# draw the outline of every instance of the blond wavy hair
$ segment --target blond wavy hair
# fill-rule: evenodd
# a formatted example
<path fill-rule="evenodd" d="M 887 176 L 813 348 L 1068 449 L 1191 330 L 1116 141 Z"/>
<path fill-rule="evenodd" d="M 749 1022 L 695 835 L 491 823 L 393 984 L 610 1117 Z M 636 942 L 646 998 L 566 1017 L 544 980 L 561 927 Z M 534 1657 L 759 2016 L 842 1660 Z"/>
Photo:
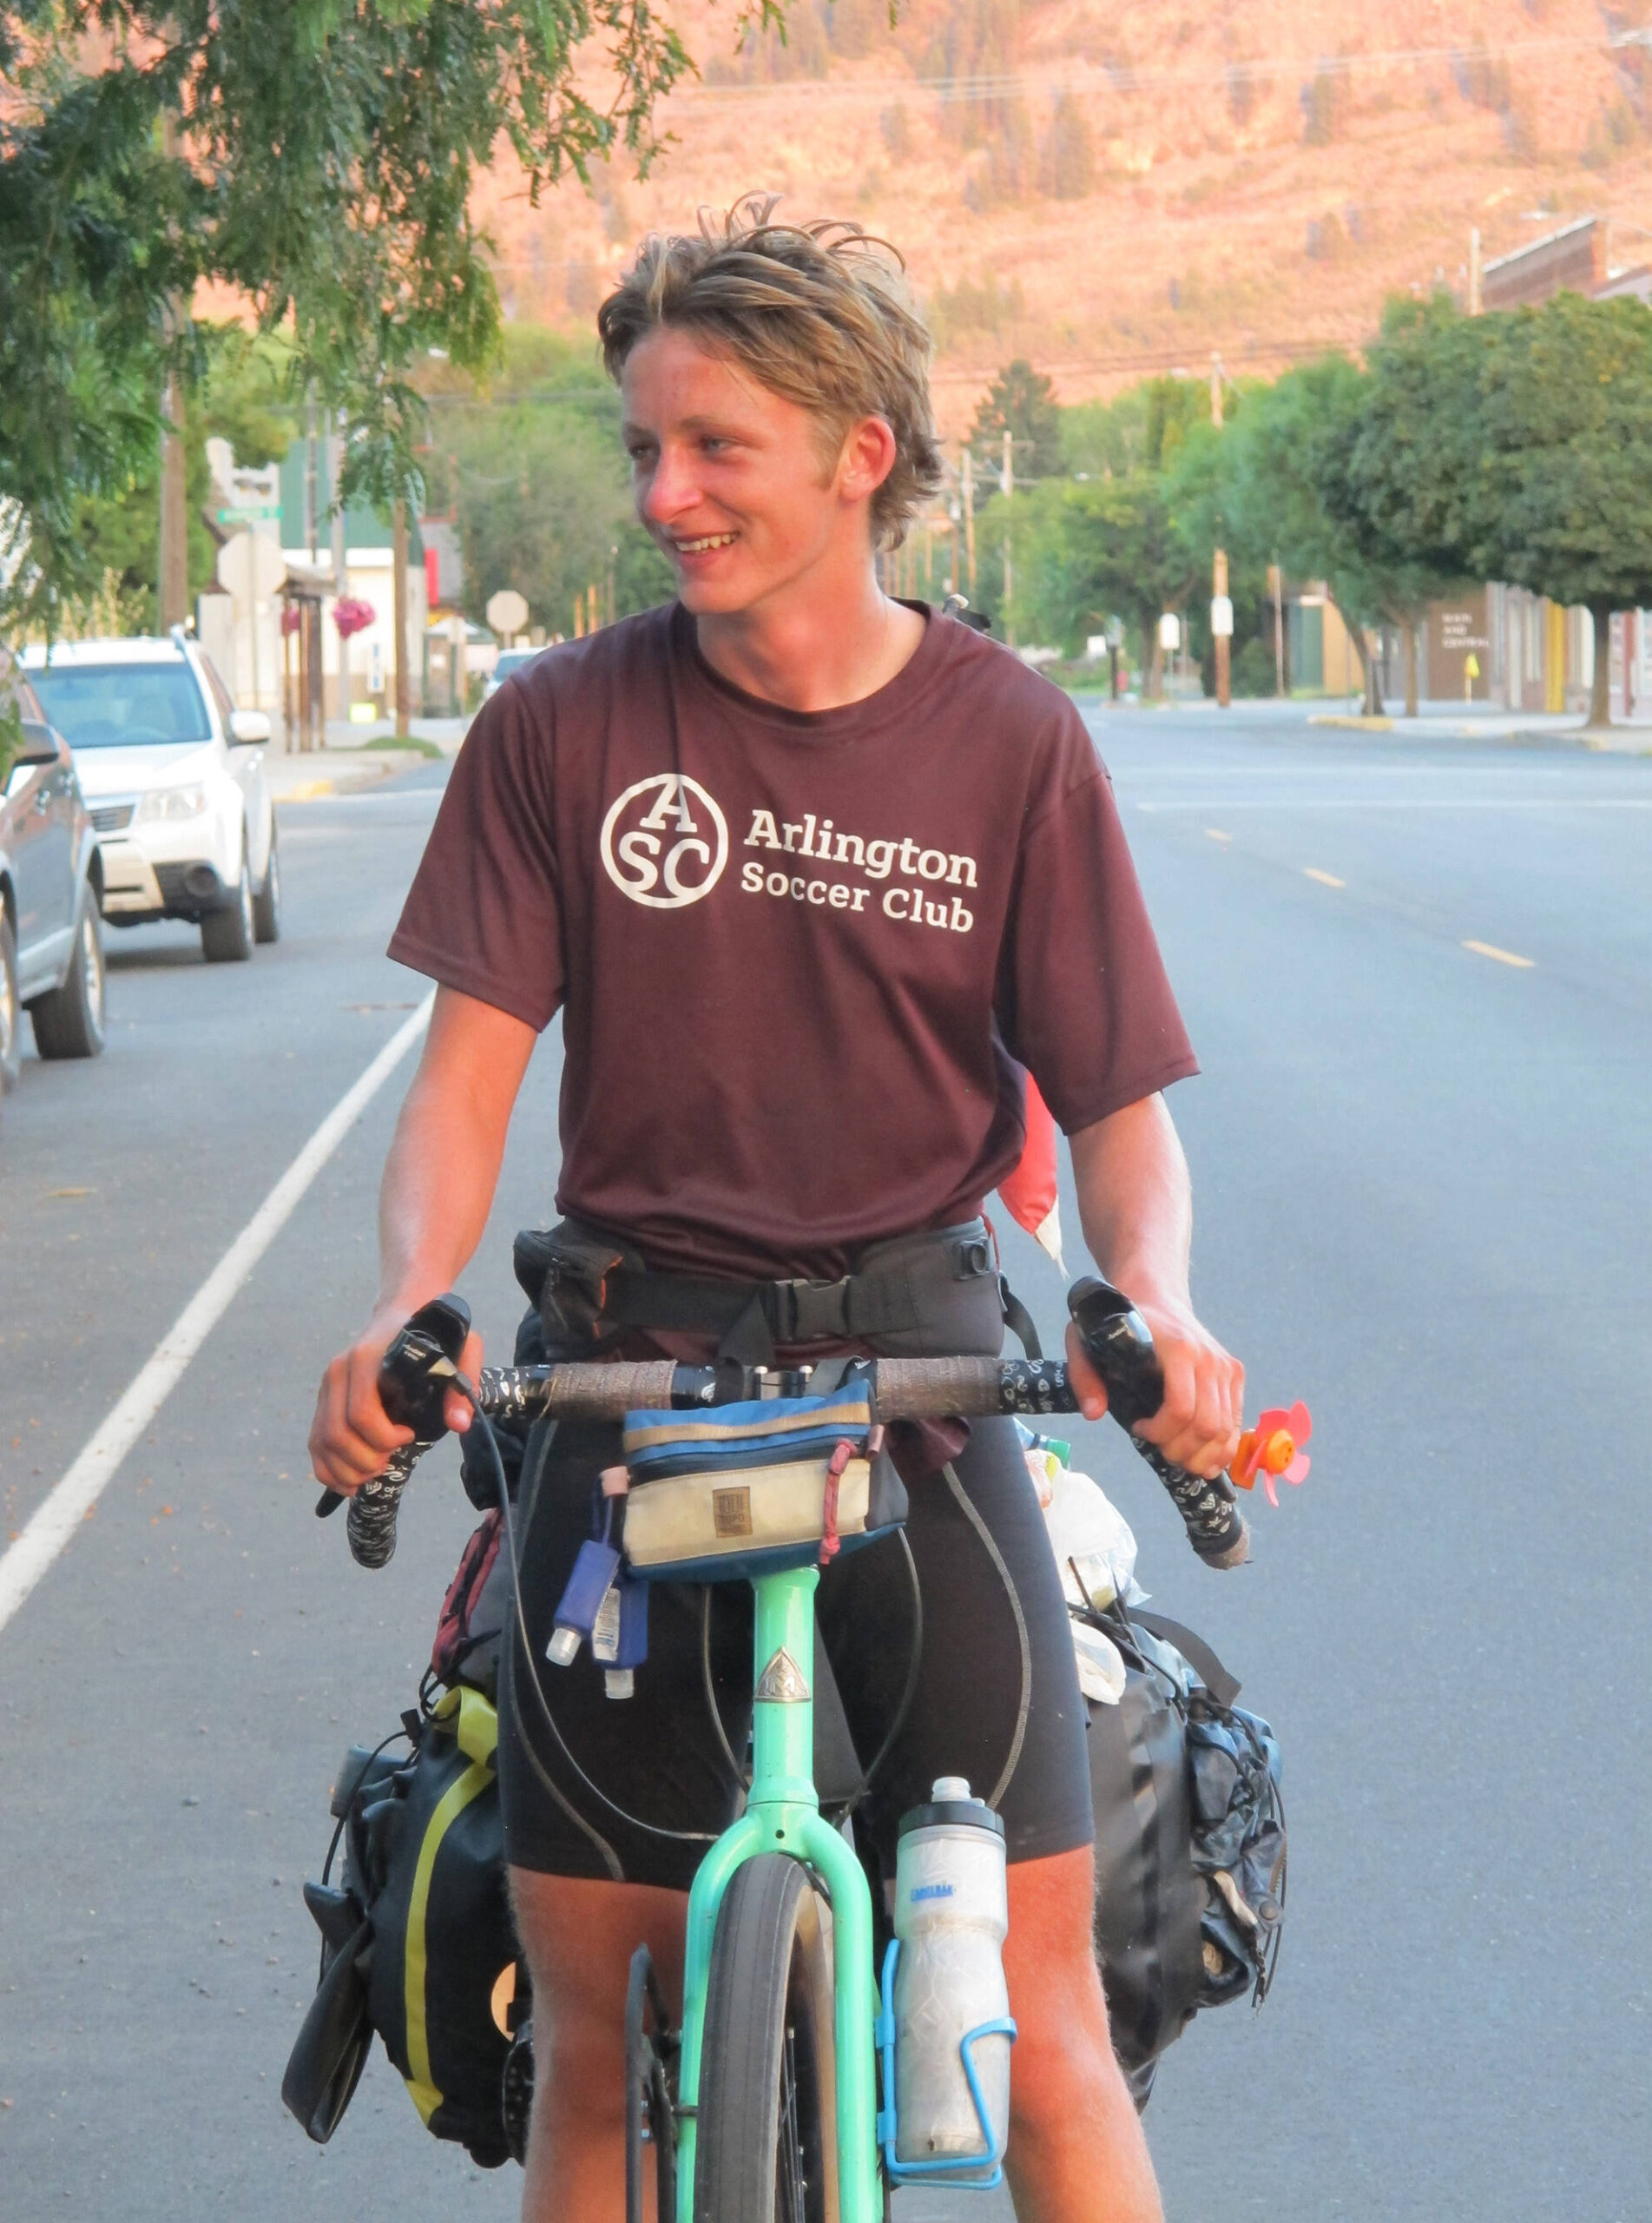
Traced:
<path fill-rule="evenodd" d="M 772 221 L 778 195 L 747 195 L 724 214 L 701 209 L 695 234 L 650 234 L 631 268 L 599 307 L 597 323 L 606 369 L 617 383 L 631 351 L 652 331 L 668 327 L 694 333 L 708 347 L 738 363 L 767 388 L 820 419 L 833 459 L 850 425 L 866 416 L 882 417 L 894 433 L 897 459 L 871 502 L 874 543 L 887 549 L 899 546 L 910 521 L 941 484 L 942 468 L 927 382 L 931 340 L 912 300 L 898 251 L 851 221 L 821 220 L 793 225 Z"/>

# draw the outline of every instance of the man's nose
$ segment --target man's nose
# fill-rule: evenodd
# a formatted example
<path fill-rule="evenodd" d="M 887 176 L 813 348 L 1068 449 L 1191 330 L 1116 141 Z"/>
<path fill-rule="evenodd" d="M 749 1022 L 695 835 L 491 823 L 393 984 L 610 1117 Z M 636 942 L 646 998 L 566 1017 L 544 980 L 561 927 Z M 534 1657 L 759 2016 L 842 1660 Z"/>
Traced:
<path fill-rule="evenodd" d="M 701 497 L 691 452 L 668 445 L 661 449 L 640 498 L 639 508 L 644 521 L 662 528 L 687 512 Z"/>

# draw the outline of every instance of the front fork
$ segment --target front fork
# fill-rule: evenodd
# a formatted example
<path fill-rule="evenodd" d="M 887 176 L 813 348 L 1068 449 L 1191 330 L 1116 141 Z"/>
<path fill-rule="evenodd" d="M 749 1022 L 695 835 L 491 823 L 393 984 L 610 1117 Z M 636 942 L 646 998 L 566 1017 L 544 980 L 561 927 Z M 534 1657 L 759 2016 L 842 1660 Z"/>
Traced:
<path fill-rule="evenodd" d="M 755 1577 L 754 1778 L 743 1816 L 711 1846 L 694 1878 L 688 1903 L 679 2090 L 678 2223 L 694 2223 L 696 2114 L 707 1990 L 714 1933 L 723 1895 L 737 1867 L 759 1852 L 779 1852 L 805 1862 L 826 1891 L 833 1913 L 838 2141 L 840 2223 L 879 2223 L 884 2213 L 876 2144 L 872 1910 L 867 1879 L 851 1846 L 819 1814 L 813 1760 L 813 1606 L 819 1570 L 813 1567 Z"/>

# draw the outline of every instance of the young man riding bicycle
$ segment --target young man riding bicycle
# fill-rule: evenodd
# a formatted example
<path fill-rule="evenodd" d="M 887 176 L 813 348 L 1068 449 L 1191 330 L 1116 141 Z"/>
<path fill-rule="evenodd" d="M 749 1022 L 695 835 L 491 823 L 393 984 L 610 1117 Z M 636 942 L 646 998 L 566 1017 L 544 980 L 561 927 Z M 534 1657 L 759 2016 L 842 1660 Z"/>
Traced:
<path fill-rule="evenodd" d="M 392 952 L 439 983 L 428 1042 L 385 1167 L 378 1307 L 323 1379 L 311 1447 L 319 1480 L 353 1491 L 406 1439 L 378 1402 L 378 1363 L 401 1322 L 457 1279 L 484 1230 L 512 1107 L 538 1032 L 563 1012 L 561 1248 L 540 1320 L 563 1356 L 996 1352 L 1003 1321 L 979 1206 L 1019 1158 L 1024 1066 L 1070 1137 L 1085 1241 L 1153 1328 L 1168 1392 L 1146 1435 L 1179 1464 L 1214 1475 L 1236 1449 L 1243 1371 L 1197 1322 L 1188 1296 L 1189 1178 L 1160 1091 L 1195 1069 L 1145 914 L 1106 778 L 1072 705 L 1006 650 L 944 615 L 885 596 L 875 564 L 939 481 L 922 331 L 888 256 L 845 226 L 778 227 L 746 203 L 713 233 L 650 241 L 598 319 L 608 366 L 619 382 L 639 515 L 676 571 L 678 600 L 537 658 L 486 706 L 459 757 Z M 1095 1873 L 1084 1721 L 1058 1579 L 1010 1423 L 978 1421 L 948 1481 L 907 1468 L 925 1635 L 916 1689 L 865 1814 L 889 1875 L 898 1817 L 945 1773 L 997 1793 L 1010 1860 L 1005 1967 L 1016 2022 L 1008 2171 L 1022 2223 L 1143 2223 L 1160 2211 L 1145 2142 L 1111 2051 L 1090 1934 Z M 559 1673 L 550 1693 L 567 1750 L 606 1795 L 601 1806 L 523 1719 L 502 1675 L 500 1765 L 514 1905 L 533 1983 L 537 2089 L 523 2213 L 536 2223 L 611 2223 L 622 2200 L 622 2008 L 629 1956 L 644 1941 L 668 1981 L 681 1970 L 686 1887 L 737 1796 L 702 1691 L 699 1595 L 659 1585 L 647 1666 L 619 1704 L 588 1659 Z M 907 1581 L 883 1544 L 833 1565 L 821 1579 L 819 1623 L 858 1748 L 875 1750 L 903 1695 Z M 523 1544 L 525 1619 L 541 1655 L 612 1431 L 563 1430 Z M 749 1639 L 731 1603 L 709 1638 L 718 1685 L 749 1692 Z M 1070 1334 L 1068 1356 L 1093 1418 L 1105 1395 Z"/>

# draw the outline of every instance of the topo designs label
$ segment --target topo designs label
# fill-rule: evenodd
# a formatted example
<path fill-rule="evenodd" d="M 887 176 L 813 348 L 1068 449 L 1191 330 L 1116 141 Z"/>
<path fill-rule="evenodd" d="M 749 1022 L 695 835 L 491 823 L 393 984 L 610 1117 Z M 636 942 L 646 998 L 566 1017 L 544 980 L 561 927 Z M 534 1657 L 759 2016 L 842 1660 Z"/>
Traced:
<path fill-rule="evenodd" d="M 601 836 L 601 860 L 610 879 L 630 900 L 651 908 L 680 909 L 700 900 L 715 887 L 728 861 L 729 840 L 726 821 L 717 803 L 700 783 L 686 775 L 668 772 L 634 783 L 615 800 L 604 819 Z"/>

